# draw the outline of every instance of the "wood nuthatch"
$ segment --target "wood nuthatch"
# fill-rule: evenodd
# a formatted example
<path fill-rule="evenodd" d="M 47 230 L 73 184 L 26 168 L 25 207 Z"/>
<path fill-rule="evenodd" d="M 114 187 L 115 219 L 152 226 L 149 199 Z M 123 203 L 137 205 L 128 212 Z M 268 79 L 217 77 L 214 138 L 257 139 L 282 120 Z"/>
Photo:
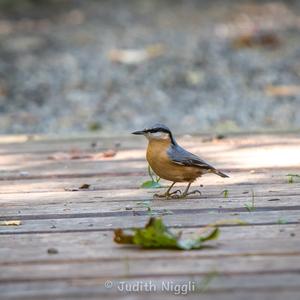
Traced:
<path fill-rule="evenodd" d="M 147 128 L 141 131 L 136 131 L 131 134 L 143 135 L 149 140 L 146 157 L 148 162 L 153 171 L 160 177 L 167 180 L 172 181 L 172 183 L 165 193 L 161 194 L 154 194 L 158 197 L 175 198 L 184 198 L 188 195 L 198 193 L 202 194 L 198 189 L 192 192 L 188 192 L 191 184 L 199 177 L 207 173 L 213 173 L 222 177 L 229 177 L 229 176 L 216 169 L 197 156 L 187 151 L 177 144 L 170 129 L 166 126 L 162 124 L 157 124 L 149 128 Z M 189 182 L 185 190 L 181 195 L 177 195 L 177 192 L 182 193 L 178 190 L 173 192 L 170 192 L 172 188 L 177 182 Z"/>

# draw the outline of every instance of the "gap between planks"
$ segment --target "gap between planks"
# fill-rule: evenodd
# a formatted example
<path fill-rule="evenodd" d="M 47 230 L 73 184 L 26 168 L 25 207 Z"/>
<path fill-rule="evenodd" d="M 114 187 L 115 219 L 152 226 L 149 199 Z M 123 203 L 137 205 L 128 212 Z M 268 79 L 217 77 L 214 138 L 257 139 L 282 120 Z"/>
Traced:
<path fill-rule="evenodd" d="M 145 216 L 158 215 L 162 216 L 166 213 L 165 209 L 152 209 L 150 215 L 148 210 L 128 211 L 107 212 L 85 213 L 56 214 L 22 215 L 0 216 L 0 221 L 19 220 L 40 220 L 61 219 L 84 218 L 94 218 L 111 217 L 134 216 Z M 219 208 L 179 209 L 171 209 L 172 215 L 192 214 L 193 213 L 197 214 L 212 213 L 214 212 L 219 213 L 224 213 L 245 212 L 247 209 L 244 207 L 237 207 L 235 208 Z M 285 211 L 300 211 L 300 206 L 274 206 L 256 207 L 256 205 L 253 212 Z"/>

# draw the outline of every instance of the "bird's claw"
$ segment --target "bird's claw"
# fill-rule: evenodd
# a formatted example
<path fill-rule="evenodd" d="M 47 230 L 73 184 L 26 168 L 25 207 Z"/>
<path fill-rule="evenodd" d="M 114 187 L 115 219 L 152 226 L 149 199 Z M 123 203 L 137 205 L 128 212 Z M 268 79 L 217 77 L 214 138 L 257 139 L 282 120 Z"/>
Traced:
<path fill-rule="evenodd" d="M 154 197 L 161 198 L 165 198 L 166 196 L 166 194 L 160 194 L 156 193 L 152 196 Z"/>
<path fill-rule="evenodd" d="M 177 190 L 175 191 L 170 193 L 158 194 L 154 194 L 154 197 L 170 199 L 183 199 L 190 195 L 192 195 L 198 193 L 201 195 L 202 194 L 200 190 L 195 190 L 187 193 L 183 193 L 179 190 Z"/>
<path fill-rule="evenodd" d="M 174 195 L 178 193 L 181 194 L 181 190 L 176 190 L 173 192 L 168 194 L 170 195 Z"/>
<path fill-rule="evenodd" d="M 195 190 L 193 191 L 188 193 L 185 195 L 190 195 L 198 193 L 201 195 L 202 195 L 201 191 L 199 190 Z"/>
<path fill-rule="evenodd" d="M 170 193 L 158 194 L 157 193 L 153 195 L 155 196 L 153 197 L 164 198 L 168 199 L 173 198 L 177 198 L 180 196 L 176 194 L 178 193 L 181 194 L 181 191 L 180 190 L 176 190 L 176 191 Z"/>
<path fill-rule="evenodd" d="M 197 190 L 194 190 L 194 191 L 186 193 L 184 193 L 180 195 L 177 196 L 177 198 L 183 199 L 190 195 L 192 195 L 198 193 L 201 195 L 202 194 L 201 191 Z"/>

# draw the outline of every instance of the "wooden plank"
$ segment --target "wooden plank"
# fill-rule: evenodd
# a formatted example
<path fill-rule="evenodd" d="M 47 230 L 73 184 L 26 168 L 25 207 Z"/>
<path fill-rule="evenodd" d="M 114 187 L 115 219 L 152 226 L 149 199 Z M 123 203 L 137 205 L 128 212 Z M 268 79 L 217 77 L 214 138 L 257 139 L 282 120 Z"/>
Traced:
<path fill-rule="evenodd" d="M 131 200 L 127 198 L 134 197 L 133 199 L 144 198 L 153 199 L 153 193 L 162 192 L 165 188 L 169 186 L 169 183 L 162 181 L 163 188 L 159 189 L 144 189 L 140 188 L 140 180 L 149 179 L 145 177 L 137 177 L 132 180 L 129 190 L 126 185 L 124 188 L 118 184 L 118 179 L 115 179 L 115 182 L 111 182 L 111 185 L 116 185 L 116 187 L 110 186 L 112 187 L 103 188 L 92 182 L 87 180 L 82 180 L 78 179 L 77 184 L 72 186 L 65 185 L 66 190 L 49 192 L 13 193 L 6 193 L 0 194 L 0 203 L 10 203 L 24 201 L 34 201 L 37 199 L 49 199 L 49 200 L 74 198 L 74 200 L 80 198 L 86 198 L 90 200 L 94 198 L 98 199 L 102 198 L 116 200 L 118 199 Z M 207 184 L 202 187 L 198 187 L 200 182 L 195 182 L 190 189 L 199 189 L 202 191 L 202 195 L 192 195 L 185 200 L 181 201 L 175 200 L 179 203 L 192 199 L 199 199 L 199 200 L 208 198 L 229 200 L 242 197 L 243 199 L 251 198 L 253 194 L 255 198 L 263 197 L 286 196 L 294 196 L 299 194 L 300 188 L 300 183 L 288 184 L 287 183 L 268 185 L 263 185 L 257 184 L 253 186 L 251 183 L 238 185 L 238 184 L 233 185 L 226 183 L 225 179 L 216 179 L 219 181 L 214 184 Z M 80 189 L 81 184 L 90 184 L 91 188 L 87 190 Z M 173 188 L 184 189 L 186 184 L 178 184 Z M 225 198 L 223 193 L 225 189 L 228 191 L 227 196 L 229 198 Z M 165 200 L 163 201 L 166 202 L 173 201 L 174 199 Z M 75 188 L 74 192 L 71 191 Z"/>
<path fill-rule="evenodd" d="M 169 214 L 176 215 L 180 214 L 203 213 L 212 214 L 225 212 L 237 216 L 242 212 L 248 212 L 246 205 L 252 205 L 250 200 L 232 201 L 227 203 L 224 201 L 211 201 L 209 206 L 205 203 L 198 200 L 191 199 L 188 203 L 192 208 L 185 208 L 187 201 L 183 204 L 175 203 L 166 203 L 162 201 L 154 201 L 151 203 L 148 201 L 141 202 L 137 201 L 126 201 L 126 203 L 112 202 L 113 203 L 106 202 L 100 206 L 98 201 L 84 201 L 75 203 L 70 201 L 60 203 L 42 204 L 42 203 L 26 205 L 26 204 L 9 207 L 2 207 L 1 212 L 0 221 L 17 220 L 51 219 L 68 218 L 91 217 L 125 216 L 136 215 L 165 215 Z M 265 212 L 266 215 L 269 211 L 299 211 L 299 199 L 296 195 L 295 197 L 286 197 L 284 201 L 277 201 L 277 198 L 270 198 L 267 200 L 256 200 L 254 211 L 259 212 Z M 276 200 L 277 205 L 272 205 L 273 199 Z"/>
<path fill-rule="evenodd" d="M 93 150 L 95 149 L 100 150 L 113 148 L 116 144 L 120 144 L 123 149 L 127 149 L 138 148 L 142 147 L 147 142 L 128 134 L 121 137 L 111 137 L 113 138 L 97 137 L 98 136 L 83 138 L 76 138 L 72 139 L 68 138 L 64 139 L 50 139 L 44 138 L 37 140 L 25 140 L 17 142 L 7 143 L 1 143 L 1 137 L 0 140 L 0 153 L 1 155 L 26 153 L 27 154 L 33 153 L 44 154 L 63 151 L 69 151 L 75 149 L 85 151 Z M 198 139 L 199 141 L 202 139 Z"/>
<path fill-rule="evenodd" d="M 109 160 L 97 160 L 93 159 L 77 160 L 63 160 L 59 161 L 46 159 L 46 156 L 35 156 L 22 158 L 18 157 L 2 156 L 2 162 L 4 166 L 1 177 L 3 179 L 22 178 L 21 175 L 27 172 L 27 178 L 32 178 L 58 176 L 65 176 L 75 174 L 83 176 L 107 173 L 119 173 L 138 172 L 144 170 L 146 164 L 143 158 L 145 154 L 145 148 L 140 150 L 130 151 L 122 150 L 118 152 L 117 156 Z M 253 140 L 252 143 L 244 145 L 240 143 L 233 143 L 229 140 L 223 141 L 219 143 L 201 144 L 197 144 L 191 150 L 207 159 L 212 161 L 218 167 L 233 170 L 237 170 L 242 169 L 247 170 L 267 168 L 272 169 L 288 168 L 291 170 L 299 169 L 300 159 L 298 154 L 300 149 L 299 143 L 299 139 L 292 140 L 287 144 L 281 143 L 280 147 L 274 142 L 262 147 L 257 140 Z"/>
<path fill-rule="evenodd" d="M 127 280 L 150 279 L 158 282 L 164 278 L 178 282 L 194 277 L 200 280 L 214 272 L 218 274 L 216 281 L 201 295 L 201 299 L 254 299 L 279 299 L 283 296 L 292 297 L 299 294 L 300 272 L 298 261 L 300 245 L 298 234 L 300 221 L 300 206 L 298 202 L 300 183 L 287 184 L 287 173 L 300 173 L 300 140 L 298 135 L 285 136 L 264 136 L 232 137 L 222 140 L 204 142 L 203 138 L 185 138 L 180 141 L 185 147 L 209 160 L 232 175 L 229 180 L 208 176 L 196 182 L 205 184 L 202 196 L 186 200 L 152 200 L 152 191 L 137 189 L 141 182 L 146 179 L 145 141 L 141 139 L 122 137 L 120 150 L 115 157 L 106 159 L 48 159 L 60 151 L 67 153 L 74 149 L 90 154 L 114 147 L 117 139 L 102 139 L 95 148 L 90 145 L 94 138 L 64 141 L 34 141 L 0 144 L 0 190 L 1 220 L 19 218 L 22 222 L 20 226 L 0 226 L 1 241 L 0 254 L 0 295 L 9 299 L 41 299 L 90 298 L 124 298 L 124 294 L 120 294 L 115 290 L 106 290 L 103 286 L 105 280 Z M 215 247 L 193 252 L 159 250 L 153 251 L 115 245 L 112 240 L 114 227 L 143 226 L 152 213 L 164 214 L 165 223 L 174 228 L 184 228 L 187 236 L 208 223 L 224 220 L 228 223 L 221 227 L 222 233 L 220 239 L 211 243 Z M 155 294 L 127 294 L 126 299 L 168 298 L 172 295 L 159 292 Z M 84 183 L 91 183 L 91 190 L 72 192 L 64 190 L 73 186 L 78 187 Z M 255 201 L 255 210 L 251 212 L 246 211 L 245 204 L 251 204 L 253 190 Z M 59 253 L 51 255 L 47 252 L 48 248 L 56 248 Z M 229 192 L 228 199 L 221 194 L 226 188 Z M 237 224 L 236 219 L 244 220 L 248 225 Z M 191 298 L 200 298 L 198 293 L 187 296 Z M 148 212 L 148 204 L 152 210 Z"/>
<path fill-rule="evenodd" d="M 1 283 L 14 282 L 39 281 L 52 281 L 84 279 L 92 278 L 112 279 L 121 277 L 126 278 L 134 278 L 171 276 L 175 275 L 179 276 L 196 275 L 206 275 L 212 272 L 213 270 L 220 274 L 228 274 L 232 275 L 237 274 L 278 274 L 293 273 L 298 274 L 300 271 L 299 260 L 299 256 L 286 256 L 282 259 L 270 256 L 236 256 L 205 258 L 200 258 L 196 259 L 189 257 L 185 257 L 181 264 L 178 263 L 178 258 L 168 257 L 154 259 L 146 257 L 141 259 L 137 263 L 135 259 L 124 257 L 121 261 L 114 260 L 110 260 L 106 262 L 102 260 L 85 261 L 59 262 L 28 264 L 22 264 L 22 268 L 17 265 L 5 265 L 1 267 L 0 280 Z"/>
<path fill-rule="evenodd" d="M 241 162 L 240 158 L 243 158 L 251 152 L 255 159 L 261 155 L 269 155 L 267 157 L 275 151 L 275 155 L 278 151 L 281 152 L 293 153 L 299 149 L 300 138 L 296 140 L 293 139 L 278 143 L 273 142 L 267 143 L 254 140 L 252 142 L 244 144 L 245 140 L 235 140 L 227 139 L 222 141 L 205 143 L 193 138 L 194 139 L 187 139 L 179 140 L 183 147 L 187 148 L 191 151 L 201 154 L 210 158 L 214 158 L 223 157 L 225 160 L 231 158 L 236 154 L 237 161 Z M 88 156 L 94 156 L 94 159 L 100 159 L 102 151 L 116 148 L 117 140 L 107 143 L 104 141 L 101 147 L 91 147 L 92 140 L 86 142 L 84 147 L 77 147 L 69 144 L 63 141 L 59 144 L 54 144 L 58 147 L 51 150 L 46 143 L 40 144 L 45 148 L 45 152 L 26 152 L 22 144 L 12 147 L 12 152 L 2 153 L 3 147 L 0 143 L 0 163 L 4 166 L 14 166 L 31 161 L 38 161 L 42 162 L 50 160 L 57 160 L 63 162 L 67 160 L 88 160 L 92 158 Z M 145 158 L 146 139 L 136 139 L 130 140 L 123 145 L 118 146 L 117 155 L 112 158 L 112 160 L 141 159 Z M 282 158 L 271 166 L 281 165 L 282 167 L 287 158 Z M 260 161 L 254 161 L 256 166 L 265 162 Z M 247 161 L 253 161 L 253 157 L 247 157 Z M 17 152 L 13 151 L 17 147 Z"/>
<path fill-rule="evenodd" d="M 11 142 L 0 137 L 0 153 L 27 153 L 29 152 L 38 153 L 45 150 L 52 151 L 63 151 L 68 150 L 73 147 L 91 149 L 91 142 L 97 142 L 99 147 L 102 146 L 106 148 L 112 146 L 117 142 L 121 143 L 121 145 L 129 145 L 133 148 L 139 148 L 146 144 L 146 141 L 130 134 L 125 134 L 121 136 L 108 137 L 95 135 L 95 136 L 64 138 L 47 138 L 47 136 L 24 138 L 16 140 Z M 285 133 L 284 135 L 272 134 L 246 134 L 229 134 L 223 139 L 215 139 L 210 135 L 201 135 L 193 136 L 189 135 L 181 136 L 176 135 L 178 142 L 190 146 L 202 144 L 205 145 L 212 145 L 217 146 L 224 143 L 242 148 L 254 146 L 261 147 L 276 145 L 285 146 L 287 143 L 291 145 L 299 144 L 299 134 L 291 133 Z"/>
<path fill-rule="evenodd" d="M 98 159 L 72 160 L 51 160 L 35 161 L 31 160 L 15 165 L 5 165 L 1 173 L 1 180 L 30 179 L 56 177 L 71 177 L 75 175 L 80 176 L 100 176 L 107 173 L 116 176 L 123 173 L 123 175 L 133 173 L 145 173 L 147 163 L 144 158 L 120 159 L 115 158 L 110 160 Z M 292 153 L 285 151 L 279 152 L 272 158 L 266 159 L 267 153 L 263 155 L 259 153 L 253 156 L 251 161 L 234 152 L 229 155 L 211 155 L 201 156 L 210 161 L 217 167 L 225 170 L 230 173 L 242 170 L 249 172 L 253 170 L 260 172 L 268 172 L 272 176 L 275 170 L 288 171 L 291 173 L 299 172 L 300 158 L 298 158 L 300 147 L 296 147 Z M 276 163 L 276 156 L 285 157 L 285 159 Z M 251 153 L 247 153 L 246 156 L 251 155 Z"/>
<path fill-rule="evenodd" d="M 85 177 L 80 177 L 80 173 L 75 177 L 56 178 L 40 179 L 18 178 L 18 180 L 0 180 L 0 194 L 15 193 L 53 192 L 58 191 L 63 191 L 66 189 L 74 189 L 79 188 L 81 184 L 86 183 L 91 185 L 90 190 L 100 190 L 109 189 L 113 190 L 120 189 L 138 189 L 144 180 L 149 180 L 144 169 L 139 176 L 132 174 L 129 176 L 101 176 L 101 174 L 87 178 Z M 280 184 L 284 185 L 284 184 L 288 183 L 288 178 L 286 175 L 291 172 L 288 168 L 285 170 L 277 170 L 271 174 L 266 171 L 257 173 L 243 172 L 237 172 L 231 171 L 232 177 L 228 180 L 222 180 L 215 176 L 208 175 L 201 178 L 193 184 L 196 186 L 202 183 L 206 189 L 214 186 L 219 183 L 223 184 L 225 188 L 234 187 L 233 192 L 242 188 L 249 189 L 254 189 L 265 190 L 267 185 L 271 185 L 273 190 L 278 184 L 280 189 Z M 296 188 L 300 182 L 300 180 L 295 179 L 295 183 L 288 188 Z M 161 182 L 165 187 L 170 183 L 162 180 Z M 183 186 L 182 184 L 178 184 L 178 186 Z"/>
<path fill-rule="evenodd" d="M 152 211 L 159 210 L 169 210 L 176 214 L 176 210 L 189 209 L 199 210 L 203 209 L 207 209 L 207 213 L 229 209 L 233 212 L 247 211 L 245 205 L 251 204 L 253 199 L 256 211 L 265 210 L 281 210 L 288 209 L 295 210 L 299 204 L 298 197 L 300 190 L 300 184 L 294 184 L 292 192 L 289 184 L 277 185 L 273 185 L 271 190 L 266 190 L 264 186 L 257 186 L 254 191 L 252 186 L 232 187 L 225 186 L 228 190 L 228 199 L 223 196 L 224 186 L 208 186 L 201 188 L 202 195 L 184 200 L 170 199 L 153 199 L 153 195 L 155 191 L 147 190 L 117 190 L 113 191 L 109 190 L 68 192 L 36 193 L 32 193 L 2 194 L 0 198 L 1 210 L 0 219 L 4 220 L 8 217 L 22 218 L 22 216 L 46 215 L 63 214 L 71 214 L 106 212 L 126 212 L 127 215 L 134 212 L 144 211 L 151 207 Z M 254 198 L 252 199 L 252 190 L 254 194 Z M 189 203 L 189 208 L 185 207 Z"/>
<path fill-rule="evenodd" d="M 252 205 L 250 200 L 232 201 L 227 203 L 224 201 L 221 202 L 215 201 L 208 206 L 207 204 L 193 199 L 188 202 L 191 208 L 185 208 L 186 203 L 181 204 L 173 202 L 173 203 L 154 200 L 151 204 L 149 201 L 140 202 L 134 201 L 126 201 L 126 204 L 118 203 L 106 203 L 99 205 L 99 202 L 83 201 L 79 203 L 67 202 L 60 203 L 42 204 L 35 205 L 34 203 L 29 206 L 24 205 L 11 208 L 2 207 L 2 214 L 0 217 L 0 221 L 19 220 L 52 219 L 86 218 L 91 217 L 95 218 L 132 216 L 171 215 L 204 214 L 222 214 L 226 213 L 235 216 L 246 212 L 250 213 L 261 212 L 266 214 L 271 211 L 278 212 L 299 211 L 300 207 L 297 196 L 295 197 L 289 197 L 285 198 L 285 203 L 279 203 L 275 197 L 277 205 L 270 205 L 269 200 L 274 200 L 271 198 L 265 201 L 257 201 L 253 209 L 247 207 L 246 205 Z"/>
<path fill-rule="evenodd" d="M 113 234 L 111 231 L 95 232 L 90 231 L 83 234 L 78 232 L 58 234 L 45 233 L 41 234 L 1 235 L 0 265 L 5 264 L 35 263 L 39 261 L 58 261 L 98 259 L 107 259 L 118 260 L 124 256 L 139 259 L 145 257 L 151 258 L 170 256 L 181 258 L 188 256 L 196 259 L 200 257 L 231 256 L 238 255 L 242 256 L 257 255 L 296 255 L 300 252 L 299 243 L 300 243 L 298 234 L 300 225 L 291 225 L 284 224 L 280 225 L 232 227 L 222 227 L 220 236 L 217 242 L 211 243 L 217 247 L 200 251 L 183 252 L 181 251 L 156 251 L 146 250 L 140 251 L 140 249 L 118 245 L 113 242 Z M 184 229 L 184 233 L 186 237 L 193 236 L 201 230 L 193 229 Z M 49 255 L 47 251 L 50 248 L 56 248 L 59 252 L 55 255 Z"/>
<path fill-rule="evenodd" d="M 52 218 L 45 217 L 40 219 L 36 218 L 29 219 L 24 220 L 20 226 L 0 226 L 0 234 L 35 233 L 62 232 L 91 231 L 112 230 L 116 228 L 128 228 L 144 226 L 147 221 L 152 214 L 150 213 L 141 215 L 137 215 L 133 212 L 126 215 L 115 214 L 112 216 L 89 216 L 83 217 L 80 215 L 75 218 L 71 214 L 68 218 L 66 214 Z M 281 210 L 279 211 L 270 211 L 267 213 L 264 211 L 258 211 L 254 213 L 244 212 L 235 213 L 227 212 L 219 212 L 213 211 L 212 213 L 202 212 L 204 213 L 196 212 L 197 213 L 190 212 L 173 215 L 168 214 L 164 216 L 165 223 L 169 226 L 176 227 L 189 227 L 191 228 L 205 226 L 212 223 L 223 221 L 236 226 L 279 224 L 283 221 L 288 224 L 299 224 L 300 210 Z M 242 224 L 237 224 L 237 219 L 244 223 Z"/>
<path fill-rule="evenodd" d="M 291 274 L 287 274 L 263 275 L 259 276 L 255 275 L 229 275 L 216 274 L 207 285 L 207 276 L 173 277 L 163 277 L 158 280 L 154 278 L 143 278 L 143 282 L 152 283 L 156 288 L 156 292 L 138 292 L 126 293 L 118 291 L 118 286 L 124 279 L 113 281 L 113 287 L 107 290 L 104 285 L 105 281 L 98 279 L 82 279 L 74 281 L 36 282 L 32 282 L 8 284 L 5 287 L 0 285 L 1 299 L 86 299 L 101 299 L 105 298 L 120 299 L 174 299 L 174 292 L 170 291 L 161 291 L 163 283 L 167 284 L 171 280 L 174 284 L 182 286 L 188 282 L 195 283 L 196 288 L 195 292 L 190 292 L 185 295 L 181 295 L 186 299 L 218 299 L 263 299 L 297 299 L 299 292 L 299 275 Z M 141 279 L 135 278 L 137 280 L 124 280 L 131 285 Z M 284 296 L 288 298 L 281 298 Z"/>

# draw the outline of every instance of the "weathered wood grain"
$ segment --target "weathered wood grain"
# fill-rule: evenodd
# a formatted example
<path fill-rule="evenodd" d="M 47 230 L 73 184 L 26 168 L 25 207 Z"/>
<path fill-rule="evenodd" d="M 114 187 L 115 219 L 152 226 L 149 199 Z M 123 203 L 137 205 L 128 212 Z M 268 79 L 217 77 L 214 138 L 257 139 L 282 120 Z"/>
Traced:
<path fill-rule="evenodd" d="M 177 258 L 167 257 L 154 259 L 145 257 L 137 262 L 135 259 L 125 258 L 119 261 L 114 260 L 107 262 L 101 260 L 87 261 L 76 261 L 43 263 L 29 264 L 23 264 L 22 267 L 15 265 L 1 266 L 0 283 L 35 281 L 52 281 L 69 280 L 102 278 L 104 280 L 110 280 L 120 278 L 142 278 L 151 276 L 155 277 L 178 276 L 206 275 L 212 272 L 213 270 L 219 274 L 229 275 L 250 274 L 294 274 L 299 274 L 300 270 L 299 263 L 299 257 L 293 256 L 286 256 L 281 259 L 277 257 L 267 256 L 254 256 L 237 257 L 219 257 L 195 259 L 187 256 L 180 264 Z"/>
<path fill-rule="evenodd" d="M 22 178 L 18 178 L 18 180 L 0 180 L 0 194 L 15 193 L 53 192 L 78 189 L 83 183 L 90 184 L 90 190 L 108 190 L 131 189 L 138 189 L 144 181 L 149 180 L 149 178 L 145 171 L 141 171 L 140 175 L 130 174 L 126 176 L 109 176 L 108 173 L 105 177 L 101 174 L 89 177 L 77 175 L 76 177 L 68 176 L 60 178 L 55 178 L 51 177 L 46 179 L 36 178 L 38 179 Z M 205 176 L 197 180 L 194 184 L 194 186 L 202 184 L 204 185 L 204 190 L 219 183 L 229 190 L 231 186 L 235 186 L 230 193 L 235 193 L 236 188 L 238 190 L 242 188 L 266 191 L 266 185 L 272 186 L 273 189 L 280 184 L 284 185 L 288 183 L 288 178 L 287 174 L 291 172 L 291 170 L 288 169 L 284 170 L 276 170 L 276 172 L 266 170 L 262 172 L 255 173 L 245 172 L 235 172 L 231 171 L 231 176 L 230 180 L 225 180 L 212 175 Z M 299 187 L 300 180 L 295 179 L 293 185 L 287 187 L 290 189 Z M 169 184 L 168 182 L 162 180 L 161 182 L 165 187 Z"/>
<path fill-rule="evenodd" d="M 88 215 L 84 217 L 83 215 L 76 216 L 64 214 L 60 216 L 48 216 L 41 218 L 36 217 L 22 221 L 21 226 L 0 226 L 0 235 L 5 234 L 37 233 L 60 232 L 92 231 L 96 230 L 98 231 L 119 228 L 128 228 L 144 226 L 147 221 L 153 214 L 149 213 L 143 214 L 137 214 L 130 212 L 126 215 L 100 216 L 94 215 Z M 181 227 L 202 227 L 215 222 L 227 222 L 227 225 L 243 226 L 250 225 L 257 225 L 278 224 L 282 222 L 289 224 L 299 224 L 300 210 L 290 210 L 270 211 L 267 213 L 264 211 L 258 211 L 251 213 L 246 211 L 244 212 L 233 213 L 231 212 L 221 212 L 215 211 L 202 213 L 200 212 L 191 212 L 176 214 L 168 214 L 164 215 L 165 223 L 169 226 L 180 228 Z M 236 223 L 237 219 L 244 224 Z"/>
<path fill-rule="evenodd" d="M 140 150 L 135 150 L 128 151 L 125 147 L 120 149 L 116 156 L 109 160 L 98 158 L 94 159 L 70 160 L 54 160 L 44 155 L 36 154 L 23 157 L 21 155 L 17 156 L 1 155 L 0 162 L 3 166 L 0 179 L 16 179 L 24 177 L 25 172 L 27 178 L 36 178 L 56 176 L 64 177 L 76 174 L 82 176 L 86 176 L 98 174 L 117 173 L 140 172 L 145 169 L 146 164 L 144 159 L 145 153 L 144 147 Z M 226 171 L 242 169 L 247 170 L 269 168 L 269 169 L 282 168 L 293 170 L 300 166 L 300 159 L 298 154 L 300 149 L 300 139 L 295 138 L 291 139 L 289 143 L 283 141 L 278 144 L 274 142 L 265 143 L 264 147 L 258 140 L 253 139 L 243 144 L 237 139 L 231 139 L 214 143 L 209 143 L 191 142 L 195 145 L 190 150 L 210 160 L 219 168 L 225 168 Z M 21 149 L 25 150 L 27 145 L 36 144 L 33 142 L 18 145 L 18 152 Z M 58 146 L 62 145 L 64 149 L 65 145 L 62 140 L 60 143 L 54 143 Z M 1 145 L 1 147 L 8 147 L 8 145 Z M 184 146 L 189 144 L 187 141 Z M 140 145 L 137 141 L 136 145 Z"/>
<path fill-rule="evenodd" d="M 265 186 L 256 186 L 254 191 L 253 186 L 246 185 L 241 187 L 225 186 L 228 191 L 228 198 L 223 197 L 224 186 L 206 186 L 202 188 L 202 195 L 180 201 L 173 199 L 157 199 L 152 196 L 156 191 L 139 189 L 141 190 L 115 190 L 113 194 L 110 190 L 102 190 L 67 192 L 46 192 L 6 194 L 0 195 L 0 200 L 1 210 L 0 219 L 4 219 L 9 216 L 14 216 L 21 219 L 23 215 L 68 214 L 71 212 L 74 214 L 94 212 L 108 212 L 125 211 L 130 212 L 147 210 L 149 206 L 153 210 L 171 210 L 186 209 L 187 202 L 190 206 L 190 209 L 207 209 L 208 212 L 218 209 L 232 209 L 232 212 L 245 209 L 246 204 L 252 204 L 253 198 L 255 207 L 258 212 L 261 208 L 267 210 L 277 209 L 281 207 L 286 207 L 290 210 L 299 205 L 298 196 L 300 189 L 299 184 L 293 184 L 293 190 L 290 189 L 290 185 L 286 184 L 278 185 L 274 184 L 272 187 L 268 186 L 271 190 L 266 190 Z"/>
<path fill-rule="evenodd" d="M 175 215 L 192 213 L 191 212 L 207 214 L 220 213 L 227 212 L 233 215 L 243 212 L 248 212 L 246 205 L 252 205 L 250 198 L 236 198 L 226 201 L 221 198 L 211 199 L 205 198 L 203 199 L 189 199 L 188 204 L 194 208 L 185 208 L 186 202 L 182 203 L 176 203 L 175 201 L 165 202 L 161 200 L 145 200 L 141 201 L 137 200 L 131 201 L 114 201 L 101 203 L 101 208 L 99 208 L 99 203 L 98 199 L 92 200 L 87 199 L 80 201 L 80 199 L 67 201 L 65 200 L 42 203 L 42 201 L 19 204 L 14 203 L 10 204 L 2 204 L 1 211 L 0 221 L 19 219 L 20 220 L 60 218 L 96 217 L 142 215 L 162 215 L 171 214 Z M 298 211 L 300 206 L 298 196 L 289 196 L 280 201 L 280 198 L 264 197 L 256 198 L 253 211 L 267 213 L 270 211 Z"/>
<path fill-rule="evenodd" d="M 150 258 L 171 256 L 181 258 L 189 256 L 196 258 L 199 257 L 232 256 L 237 255 L 241 256 L 258 255 L 299 255 L 299 240 L 298 233 L 300 228 L 300 224 L 296 225 L 280 224 L 282 225 L 248 226 L 222 227 L 220 237 L 217 242 L 211 243 L 218 246 L 216 247 L 199 251 L 184 252 L 180 251 L 156 251 L 146 250 L 140 251 L 138 248 L 119 245 L 115 245 L 113 241 L 113 233 L 110 231 L 105 231 L 99 232 L 91 231 L 83 233 L 77 232 L 57 234 L 47 233 L 41 234 L 1 235 L 0 262 L 0 266 L 6 264 L 35 263 L 39 261 L 58 261 L 98 259 L 105 259 L 118 260 L 123 257 L 127 257 L 139 259 L 146 256 Z M 193 236 L 198 232 L 200 235 L 201 229 L 192 229 L 184 228 L 183 232 L 186 237 Z M 50 248 L 56 248 L 59 252 L 55 255 L 49 255 L 47 251 Z"/>
<path fill-rule="evenodd" d="M 113 280 L 114 285 L 121 281 L 153 280 L 157 285 L 163 280 L 170 280 L 181 284 L 189 280 L 205 281 L 213 272 L 214 277 L 207 287 L 184 297 L 191 299 L 254 299 L 298 299 L 300 282 L 299 273 L 300 239 L 298 234 L 300 223 L 300 181 L 296 178 L 290 185 L 286 174 L 300 174 L 300 136 L 293 134 L 280 135 L 264 135 L 230 136 L 222 140 L 210 139 L 206 137 L 186 137 L 179 139 L 180 144 L 232 175 L 229 180 L 207 175 L 196 182 L 194 188 L 202 184 L 202 195 L 185 200 L 170 200 L 152 199 L 154 190 L 139 189 L 140 183 L 147 179 L 145 155 L 146 141 L 135 137 L 107 138 L 91 137 L 47 140 L 42 137 L 0 139 L 0 220 L 21 220 L 20 226 L 0 226 L 0 299 L 120 299 L 169 299 L 173 294 L 163 292 L 122 294 L 115 289 L 107 290 L 104 286 L 105 280 Z M 212 247 L 197 251 L 142 250 L 134 247 L 116 245 L 112 240 L 114 227 L 127 228 L 144 225 L 151 215 L 163 216 L 165 223 L 175 230 L 183 229 L 188 237 L 210 223 L 223 221 L 220 240 L 211 242 Z M 113 157 L 101 157 L 102 152 L 116 147 L 119 142 L 117 154 Z M 91 184 L 88 190 L 77 190 L 83 184 Z M 59 251 L 55 254 L 48 254 L 49 247 Z M 254 210 L 248 211 L 246 207 L 254 202 Z M 228 190 L 228 197 L 224 198 L 224 190 Z"/>
<path fill-rule="evenodd" d="M 105 298 L 114 299 L 170 299 L 174 299 L 174 292 L 170 291 L 161 291 L 163 282 L 167 283 L 170 281 L 176 284 L 182 285 L 190 282 L 194 282 L 196 286 L 195 292 L 175 297 L 184 297 L 184 299 L 223 299 L 227 300 L 238 299 L 263 299 L 277 299 L 298 299 L 299 290 L 298 285 L 299 275 L 293 274 L 275 274 L 259 275 L 255 274 L 251 275 L 230 275 L 215 274 L 207 285 L 207 276 L 199 276 L 163 277 L 157 279 L 149 277 L 143 278 L 143 282 L 152 282 L 157 288 L 156 293 L 142 292 L 125 293 L 118 291 L 118 286 L 120 282 L 124 281 L 124 277 L 113 282 L 113 288 L 109 289 L 105 288 L 103 279 L 84 279 L 68 281 L 47 281 L 7 284 L 0 287 L 2 299 L 28 299 L 32 300 L 43 299 L 101 299 Z M 127 282 L 134 283 L 141 279 L 137 278 Z"/>

